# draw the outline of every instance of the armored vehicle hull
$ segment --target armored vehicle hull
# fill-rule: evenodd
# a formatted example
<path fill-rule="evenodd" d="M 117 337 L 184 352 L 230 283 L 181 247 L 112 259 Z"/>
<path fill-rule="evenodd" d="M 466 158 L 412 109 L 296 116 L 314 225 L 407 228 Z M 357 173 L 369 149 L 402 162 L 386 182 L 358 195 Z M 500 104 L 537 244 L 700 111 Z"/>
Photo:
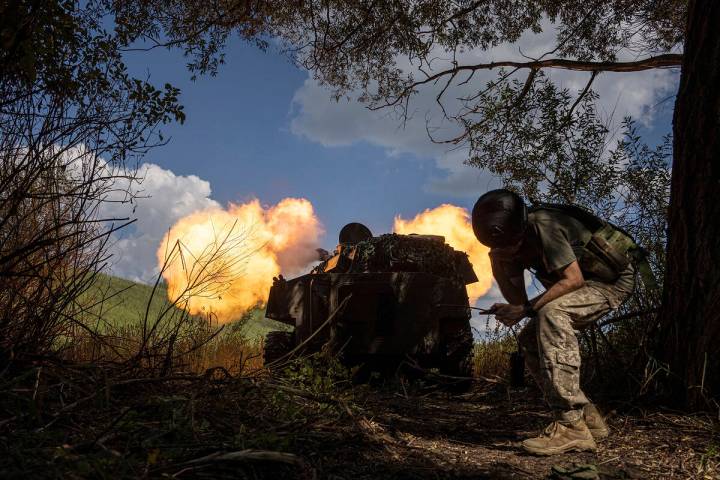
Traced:
<path fill-rule="evenodd" d="M 471 377 L 473 341 L 470 324 L 470 311 L 464 279 L 472 269 L 465 255 L 451 250 L 440 236 L 443 251 L 450 251 L 452 262 L 457 263 L 449 272 L 464 272 L 464 277 L 455 274 L 444 276 L 423 271 L 354 271 L 352 266 L 366 242 L 357 245 L 357 249 L 340 256 L 312 273 L 289 280 L 277 278 L 269 294 L 266 316 L 294 327 L 294 332 L 271 332 L 266 340 L 265 361 L 270 366 L 293 351 L 315 352 L 324 349 L 338 354 L 347 365 L 363 365 L 365 371 L 392 372 L 403 362 L 426 369 L 435 368 L 447 376 Z M 392 238 L 374 242 L 373 255 L 377 255 L 378 247 L 391 241 L 411 250 L 431 240 Z M 401 270 L 420 270 L 423 265 L 403 261 Z M 379 269 L 398 270 L 397 264 L 381 265 Z M 440 248 L 435 237 L 431 248 Z"/>

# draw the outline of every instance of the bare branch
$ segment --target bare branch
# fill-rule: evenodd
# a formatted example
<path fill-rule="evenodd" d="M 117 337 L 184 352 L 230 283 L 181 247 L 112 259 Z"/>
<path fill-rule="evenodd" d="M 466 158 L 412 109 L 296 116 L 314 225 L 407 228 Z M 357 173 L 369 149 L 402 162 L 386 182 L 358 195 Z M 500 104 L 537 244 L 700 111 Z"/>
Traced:
<path fill-rule="evenodd" d="M 571 120 L 573 112 L 577 106 L 588 93 L 592 84 L 598 73 L 597 71 L 593 71 L 589 80 L 584 88 L 576 100 L 568 111 L 567 117 L 567 121 Z"/>
<path fill-rule="evenodd" d="M 558 58 L 526 62 L 510 61 L 502 61 L 476 64 L 472 65 L 461 65 L 441 71 L 422 80 L 416 81 L 405 87 L 395 99 L 386 103 L 385 106 L 395 105 L 403 97 L 411 93 L 419 86 L 433 82 L 442 77 L 449 75 L 456 75 L 461 72 L 473 72 L 479 70 L 490 70 L 505 67 L 513 67 L 519 69 L 528 69 L 537 70 L 549 68 L 580 71 L 598 72 L 602 71 L 617 72 L 635 72 L 661 68 L 678 68 L 682 65 L 683 54 L 664 54 L 635 61 L 625 62 L 600 62 L 563 59 Z"/>

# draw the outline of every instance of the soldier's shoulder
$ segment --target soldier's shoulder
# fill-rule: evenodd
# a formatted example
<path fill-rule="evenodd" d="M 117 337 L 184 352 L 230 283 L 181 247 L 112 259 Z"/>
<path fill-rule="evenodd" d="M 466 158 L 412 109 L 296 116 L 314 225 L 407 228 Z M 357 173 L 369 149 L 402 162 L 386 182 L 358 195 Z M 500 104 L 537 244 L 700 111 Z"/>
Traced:
<path fill-rule="evenodd" d="M 546 225 L 553 224 L 557 223 L 558 219 L 559 212 L 554 211 L 549 209 L 540 208 L 529 212 L 528 217 L 528 222 L 540 225 Z"/>

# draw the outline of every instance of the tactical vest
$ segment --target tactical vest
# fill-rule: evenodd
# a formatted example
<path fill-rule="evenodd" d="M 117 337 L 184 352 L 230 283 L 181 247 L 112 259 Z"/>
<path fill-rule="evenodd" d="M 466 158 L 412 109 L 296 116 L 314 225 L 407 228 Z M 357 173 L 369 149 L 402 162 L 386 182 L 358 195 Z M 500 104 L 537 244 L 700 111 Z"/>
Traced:
<path fill-rule="evenodd" d="M 538 203 L 527 209 L 529 213 L 540 210 L 549 210 L 561 212 L 579 221 L 593 234 L 590 239 L 583 247 L 583 253 L 578 260 L 581 270 L 592 274 L 604 282 L 614 282 L 631 263 L 640 274 L 646 289 L 657 290 L 657 283 L 647 260 L 647 252 L 635 241 L 631 235 L 621 228 L 598 217 L 584 208 L 576 205 Z"/>

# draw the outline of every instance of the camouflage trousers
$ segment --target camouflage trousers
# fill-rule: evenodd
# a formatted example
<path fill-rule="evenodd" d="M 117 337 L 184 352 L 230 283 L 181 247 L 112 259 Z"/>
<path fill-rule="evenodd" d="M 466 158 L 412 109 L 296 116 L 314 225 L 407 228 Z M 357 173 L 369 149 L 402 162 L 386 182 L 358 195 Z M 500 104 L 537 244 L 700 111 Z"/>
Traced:
<path fill-rule="evenodd" d="M 519 335 L 519 342 L 525 356 L 525 362 L 531 374 L 542 390 L 548 404 L 555 412 L 557 419 L 564 421 L 574 421 L 582 417 L 582 408 L 590 402 L 580 387 L 580 370 L 581 358 L 575 330 L 586 328 L 612 309 L 617 307 L 631 293 L 634 280 L 626 275 L 614 284 L 610 284 L 588 281 L 584 287 L 555 299 L 544 306 L 537 312 L 537 316 L 529 321 Z"/>

